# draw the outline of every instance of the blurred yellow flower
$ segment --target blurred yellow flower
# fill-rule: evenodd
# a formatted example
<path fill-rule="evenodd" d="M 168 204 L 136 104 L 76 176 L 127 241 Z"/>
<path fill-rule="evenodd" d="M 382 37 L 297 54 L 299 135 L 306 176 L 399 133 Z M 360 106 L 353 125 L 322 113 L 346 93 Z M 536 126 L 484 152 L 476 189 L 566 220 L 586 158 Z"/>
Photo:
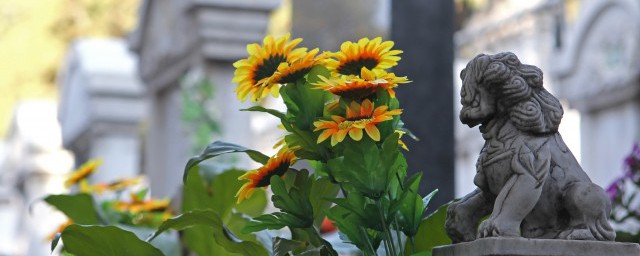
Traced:
<path fill-rule="evenodd" d="M 81 166 L 71 174 L 69 178 L 65 181 L 65 186 L 68 187 L 72 186 L 85 179 L 93 173 L 94 173 L 99 165 L 101 165 L 102 161 L 101 159 L 95 159 L 87 162 Z"/>

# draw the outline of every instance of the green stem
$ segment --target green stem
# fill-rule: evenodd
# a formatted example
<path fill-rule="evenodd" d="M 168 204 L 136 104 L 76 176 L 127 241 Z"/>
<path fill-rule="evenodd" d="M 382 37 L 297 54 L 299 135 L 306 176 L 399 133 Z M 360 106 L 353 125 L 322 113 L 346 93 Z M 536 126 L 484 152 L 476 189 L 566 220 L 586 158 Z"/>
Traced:
<path fill-rule="evenodd" d="M 415 236 L 410 236 L 409 238 L 411 243 L 412 249 L 412 253 L 414 253 L 415 255 L 416 251 L 414 237 Z"/>
<path fill-rule="evenodd" d="M 396 251 L 395 250 L 395 246 L 393 242 L 389 228 L 385 220 L 383 207 L 381 201 L 379 200 L 375 202 L 378 207 L 380 219 L 384 230 L 385 238 L 385 239 L 389 244 L 391 255 L 397 255 Z"/>
<path fill-rule="evenodd" d="M 369 255 L 376 255 L 376 251 L 371 242 L 368 234 L 364 228 L 365 227 L 360 226 L 360 229 L 363 234 L 363 236 L 366 240 L 366 244 L 367 246 L 370 250 Z"/>
<path fill-rule="evenodd" d="M 398 245 L 398 248 L 401 254 L 404 250 L 403 249 L 402 243 L 401 234 L 398 222 L 397 216 L 395 216 L 394 219 L 394 225 L 395 227 Z"/>

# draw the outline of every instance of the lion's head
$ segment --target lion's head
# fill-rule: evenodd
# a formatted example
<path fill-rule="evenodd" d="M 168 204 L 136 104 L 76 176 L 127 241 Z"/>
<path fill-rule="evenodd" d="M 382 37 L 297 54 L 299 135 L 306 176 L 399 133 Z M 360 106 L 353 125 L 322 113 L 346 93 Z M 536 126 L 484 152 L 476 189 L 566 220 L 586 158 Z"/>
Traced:
<path fill-rule="evenodd" d="M 562 106 L 556 98 L 543 88 L 543 75 L 540 69 L 531 65 L 522 64 L 514 53 L 507 52 L 493 55 L 480 54 L 470 61 L 460 74 L 463 83 L 461 91 L 461 103 L 463 107 L 460 113 L 460 120 L 471 127 L 490 120 L 495 117 L 506 115 L 519 130 L 536 133 L 543 133 L 556 132 L 560 123 L 563 113 Z"/>

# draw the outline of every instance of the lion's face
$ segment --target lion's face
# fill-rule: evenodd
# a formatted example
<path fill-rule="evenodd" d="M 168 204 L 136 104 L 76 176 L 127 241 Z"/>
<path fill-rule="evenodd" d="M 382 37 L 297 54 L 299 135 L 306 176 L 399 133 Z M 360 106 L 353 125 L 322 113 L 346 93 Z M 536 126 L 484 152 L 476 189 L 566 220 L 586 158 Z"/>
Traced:
<path fill-rule="evenodd" d="M 462 108 L 459 117 L 462 123 L 466 124 L 471 128 L 492 118 L 496 110 L 496 104 L 494 98 L 484 85 L 482 85 L 483 79 L 483 71 L 487 63 L 486 56 L 481 55 L 475 58 L 461 71 L 460 76 L 462 80 L 461 99 Z"/>

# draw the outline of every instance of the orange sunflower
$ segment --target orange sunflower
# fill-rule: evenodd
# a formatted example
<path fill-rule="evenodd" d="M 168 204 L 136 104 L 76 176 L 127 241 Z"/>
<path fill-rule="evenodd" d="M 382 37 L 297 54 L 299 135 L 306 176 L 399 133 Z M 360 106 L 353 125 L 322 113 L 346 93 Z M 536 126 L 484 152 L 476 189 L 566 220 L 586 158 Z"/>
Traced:
<path fill-rule="evenodd" d="M 400 84 L 409 83 L 410 81 L 405 77 L 398 77 L 393 73 L 388 73 L 382 70 L 372 71 L 365 67 L 363 67 L 360 72 L 360 76 L 339 76 L 331 78 L 327 78 L 323 76 L 319 76 L 322 82 L 315 83 L 317 89 L 323 89 L 341 97 L 353 100 L 361 100 L 374 94 L 380 88 L 388 91 L 391 96 L 395 98 L 395 92 L 392 90 Z"/>
<path fill-rule="evenodd" d="M 276 40 L 271 36 L 267 36 L 263 41 L 262 46 L 255 44 L 247 45 L 247 50 L 250 56 L 246 59 L 239 60 L 232 65 L 236 68 L 232 82 L 239 83 L 235 90 L 238 94 L 238 98 L 243 101 L 250 96 L 252 101 L 257 101 L 265 97 L 270 93 L 275 96 L 278 96 L 279 84 L 271 82 L 272 78 L 282 63 L 292 63 L 296 60 L 306 55 L 307 48 L 299 48 L 293 49 L 303 40 L 299 38 L 290 41 L 290 34 Z"/>
<path fill-rule="evenodd" d="M 330 70 L 343 75 L 359 75 L 363 66 L 370 70 L 379 69 L 387 69 L 395 66 L 400 59 L 399 54 L 403 52 L 400 50 L 391 50 L 394 44 L 392 41 L 383 41 L 379 36 L 371 40 L 367 38 L 362 38 L 356 43 L 349 41 L 345 42 L 341 45 L 341 49 L 333 54 L 334 59 L 330 59 L 326 61 L 327 67 Z"/>
<path fill-rule="evenodd" d="M 331 116 L 331 120 L 322 120 L 314 122 L 315 131 L 325 130 L 318 137 L 317 144 L 331 137 L 331 145 L 334 146 L 338 143 L 343 141 L 347 134 L 355 141 L 362 140 L 364 129 L 368 136 L 375 141 L 380 141 L 380 133 L 376 125 L 385 121 L 392 120 L 394 115 L 398 115 L 402 113 L 401 109 L 388 110 L 388 105 L 380 106 L 374 109 L 374 105 L 370 100 L 366 99 L 360 104 L 352 101 L 351 106 L 347 107 L 346 113 L 346 117 L 339 116 L 335 115 Z"/>
<path fill-rule="evenodd" d="M 89 161 L 85 163 L 72 173 L 71 174 L 69 178 L 65 181 L 65 187 L 69 187 L 85 179 L 89 176 L 96 171 L 97 167 L 98 166 L 102 163 L 102 159 L 95 159 Z"/>
<path fill-rule="evenodd" d="M 238 178 L 238 180 L 248 180 L 238 191 L 236 195 L 238 203 L 250 197 L 255 189 L 259 187 L 265 187 L 270 185 L 270 180 L 273 175 L 282 176 L 295 161 L 295 156 L 293 151 L 287 150 L 281 150 L 277 155 L 269 159 L 265 165 L 255 170 L 249 171 Z"/>

